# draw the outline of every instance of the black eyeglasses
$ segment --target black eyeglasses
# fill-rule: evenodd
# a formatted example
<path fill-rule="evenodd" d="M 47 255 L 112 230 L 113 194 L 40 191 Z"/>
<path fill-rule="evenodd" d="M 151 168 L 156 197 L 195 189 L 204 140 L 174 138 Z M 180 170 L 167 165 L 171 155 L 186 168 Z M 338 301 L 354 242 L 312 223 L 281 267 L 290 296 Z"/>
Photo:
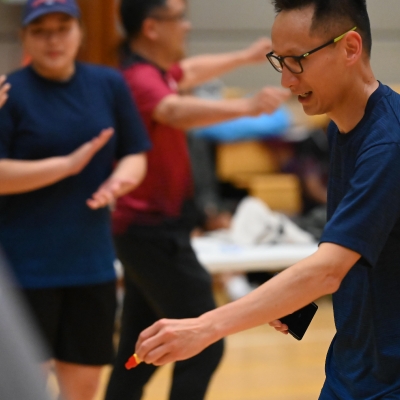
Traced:
<path fill-rule="evenodd" d="M 173 22 L 177 21 L 180 22 L 187 21 L 187 17 L 186 12 L 184 12 L 174 15 L 156 15 L 158 14 L 151 15 L 147 18 L 152 18 L 161 21 L 169 21 Z"/>
<path fill-rule="evenodd" d="M 266 55 L 269 61 L 276 71 L 282 73 L 283 67 L 284 65 L 291 72 L 294 74 L 301 74 L 303 71 L 303 67 L 301 61 L 310 55 L 332 44 L 336 43 L 342 39 L 346 34 L 357 29 L 355 26 L 354 28 L 320 46 L 299 56 L 280 56 L 274 55 L 272 51 Z"/>

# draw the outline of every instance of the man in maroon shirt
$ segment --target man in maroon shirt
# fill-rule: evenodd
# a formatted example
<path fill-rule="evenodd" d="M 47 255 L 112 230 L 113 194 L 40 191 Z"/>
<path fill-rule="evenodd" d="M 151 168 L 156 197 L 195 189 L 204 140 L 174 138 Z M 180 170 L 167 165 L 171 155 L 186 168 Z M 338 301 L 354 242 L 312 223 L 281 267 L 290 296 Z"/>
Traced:
<path fill-rule="evenodd" d="M 125 295 L 120 342 L 116 361 L 105 400 L 141 399 L 144 386 L 156 369 L 154 365 L 142 364 L 128 372 L 123 366 L 134 350 L 135 342 L 140 332 L 161 317 L 180 318 L 195 317 L 215 307 L 210 276 L 198 262 L 190 244 L 193 189 L 189 156 L 185 134 L 186 130 L 247 115 L 252 116 L 275 111 L 290 96 L 289 91 L 271 87 L 264 88 L 253 97 L 212 101 L 180 93 L 240 66 L 265 62 L 265 55 L 271 48 L 269 39 L 261 38 L 244 50 L 216 55 L 205 55 L 184 59 L 186 35 L 191 27 L 185 16 L 186 0 L 123 0 L 121 4 L 121 17 L 127 36 L 122 63 L 123 72 L 148 130 L 153 147 L 148 154 L 148 174 L 136 190 L 118 200 L 113 219 L 116 249 L 125 271 Z M 204 398 L 210 378 L 218 365 L 223 351 L 223 344 L 220 340 L 192 359 L 175 364 L 170 400 L 200 400 Z"/>

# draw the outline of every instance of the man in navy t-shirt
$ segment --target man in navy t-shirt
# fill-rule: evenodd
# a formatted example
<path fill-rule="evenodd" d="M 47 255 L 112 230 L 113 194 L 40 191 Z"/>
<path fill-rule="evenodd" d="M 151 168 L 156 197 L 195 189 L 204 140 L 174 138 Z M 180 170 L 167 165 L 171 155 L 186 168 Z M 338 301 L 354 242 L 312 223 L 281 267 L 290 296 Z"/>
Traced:
<path fill-rule="evenodd" d="M 273 51 L 267 55 L 273 67 L 282 74 L 282 85 L 293 92 L 308 115 L 327 114 L 332 121 L 328 130 L 331 158 L 328 191 L 328 221 L 317 252 L 284 271 L 244 298 L 207 313 L 196 319 L 176 320 L 162 320 L 143 331 L 136 345 L 136 354 L 145 362 L 160 365 L 176 360 L 190 358 L 211 343 L 227 335 L 268 322 L 278 330 L 287 333 L 288 327 L 280 322 L 279 318 L 295 311 L 323 295 L 332 293 L 337 333 L 329 349 L 326 365 L 326 380 L 319 400 L 387 400 L 400 398 L 400 269 L 398 265 L 400 255 L 400 96 L 376 80 L 370 66 L 371 34 L 366 2 L 361 0 L 274 0 L 277 15 L 272 31 Z"/>

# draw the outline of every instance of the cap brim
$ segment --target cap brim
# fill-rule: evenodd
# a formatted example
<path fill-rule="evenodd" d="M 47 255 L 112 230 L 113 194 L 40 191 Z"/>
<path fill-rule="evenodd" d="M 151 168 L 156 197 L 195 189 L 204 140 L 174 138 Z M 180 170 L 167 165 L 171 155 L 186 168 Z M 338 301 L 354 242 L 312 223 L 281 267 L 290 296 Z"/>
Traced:
<path fill-rule="evenodd" d="M 40 8 L 37 10 L 31 13 L 25 18 L 24 18 L 22 22 L 22 26 L 26 26 L 36 19 L 45 15 L 53 13 L 64 13 L 74 18 L 78 18 L 80 17 L 80 13 L 78 9 L 75 10 L 71 10 L 71 7 L 67 7 L 60 4 L 60 5 L 55 6 L 47 8 Z"/>

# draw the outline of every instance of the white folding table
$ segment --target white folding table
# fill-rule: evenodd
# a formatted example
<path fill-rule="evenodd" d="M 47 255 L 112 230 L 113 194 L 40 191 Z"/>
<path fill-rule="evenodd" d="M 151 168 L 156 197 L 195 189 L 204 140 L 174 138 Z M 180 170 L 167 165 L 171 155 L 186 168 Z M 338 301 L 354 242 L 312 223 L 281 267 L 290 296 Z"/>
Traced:
<path fill-rule="evenodd" d="M 246 246 L 233 244 L 219 238 L 210 236 L 198 237 L 192 239 L 192 244 L 196 254 L 201 264 L 211 273 L 254 271 L 279 271 L 288 267 L 314 253 L 318 247 L 317 243 L 309 244 L 281 244 L 259 245 L 250 245 Z"/>

